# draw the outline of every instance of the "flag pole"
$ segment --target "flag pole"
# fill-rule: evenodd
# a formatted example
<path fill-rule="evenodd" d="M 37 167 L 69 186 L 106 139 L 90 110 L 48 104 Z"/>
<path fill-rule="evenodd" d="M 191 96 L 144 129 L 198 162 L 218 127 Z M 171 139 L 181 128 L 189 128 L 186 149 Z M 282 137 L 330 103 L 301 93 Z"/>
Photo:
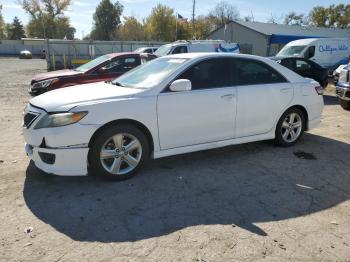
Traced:
<path fill-rule="evenodd" d="M 176 11 L 176 24 L 175 37 L 175 41 L 177 41 L 178 29 L 177 23 L 178 21 L 178 14 Z"/>
<path fill-rule="evenodd" d="M 194 39 L 195 27 L 195 0 L 193 0 L 193 8 L 192 12 L 193 10 L 192 15 L 192 39 Z"/>

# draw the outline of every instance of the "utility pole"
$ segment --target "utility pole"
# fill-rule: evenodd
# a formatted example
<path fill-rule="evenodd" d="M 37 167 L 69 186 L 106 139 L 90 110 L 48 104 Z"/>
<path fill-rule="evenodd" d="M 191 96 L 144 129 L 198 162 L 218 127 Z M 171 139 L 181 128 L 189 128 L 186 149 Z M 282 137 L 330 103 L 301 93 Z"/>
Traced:
<path fill-rule="evenodd" d="M 192 20 L 192 39 L 194 39 L 195 29 L 195 0 L 193 0 L 193 5 Z"/>

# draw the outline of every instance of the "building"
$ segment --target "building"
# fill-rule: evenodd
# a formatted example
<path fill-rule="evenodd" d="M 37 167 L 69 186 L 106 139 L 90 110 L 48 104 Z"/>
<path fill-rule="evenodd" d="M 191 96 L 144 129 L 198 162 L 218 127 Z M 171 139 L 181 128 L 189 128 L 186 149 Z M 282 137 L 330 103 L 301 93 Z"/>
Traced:
<path fill-rule="evenodd" d="M 323 28 L 300 26 L 295 26 L 279 24 L 255 22 L 233 21 L 228 24 L 217 29 L 210 33 L 206 38 L 215 40 L 219 39 L 223 39 L 227 41 L 236 42 L 240 44 L 242 53 L 252 54 L 262 56 L 273 56 L 286 44 L 294 40 L 306 38 L 320 38 L 324 37 L 331 38 L 350 38 L 350 30 L 335 28 Z"/>

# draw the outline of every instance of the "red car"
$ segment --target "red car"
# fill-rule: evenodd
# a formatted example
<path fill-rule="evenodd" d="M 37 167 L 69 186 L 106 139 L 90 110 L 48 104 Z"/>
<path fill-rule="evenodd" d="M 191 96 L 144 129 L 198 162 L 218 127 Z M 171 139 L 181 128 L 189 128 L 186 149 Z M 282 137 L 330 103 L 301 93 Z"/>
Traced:
<path fill-rule="evenodd" d="M 36 75 L 33 78 L 28 92 L 32 95 L 37 95 L 54 89 L 81 84 L 104 81 L 110 81 L 141 64 L 145 63 L 155 58 L 155 55 L 142 53 L 113 53 L 101 56 L 91 61 L 72 70 L 63 70 L 53 71 Z"/>

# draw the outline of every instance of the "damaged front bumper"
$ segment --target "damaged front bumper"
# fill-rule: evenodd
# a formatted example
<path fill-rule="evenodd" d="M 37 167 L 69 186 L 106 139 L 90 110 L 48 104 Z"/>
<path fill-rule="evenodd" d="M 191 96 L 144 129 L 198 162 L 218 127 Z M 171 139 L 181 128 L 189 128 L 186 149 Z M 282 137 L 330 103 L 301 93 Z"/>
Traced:
<path fill-rule="evenodd" d="M 23 122 L 22 130 L 25 142 L 25 152 L 34 162 L 37 167 L 45 172 L 58 175 L 69 176 L 83 176 L 88 174 L 88 155 L 89 149 L 88 145 L 91 138 L 94 133 L 101 125 L 85 125 L 77 123 L 70 125 L 60 127 L 48 128 L 34 129 L 35 125 L 48 113 L 44 110 L 36 107 L 29 104 L 26 108 L 24 114 L 26 119 L 26 114 L 32 114 L 33 118 Z"/>
<path fill-rule="evenodd" d="M 87 167 L 87 162 L 89 149 L 88 147 L 78 148 L 44 148 L 28 145 L 30 144 L 25 144 L 25 149 L 26 153 L 34 162 L 37 167 L 47 173 L 51 174 L 67 176 L 83 176 L 88 174 Z"/>

